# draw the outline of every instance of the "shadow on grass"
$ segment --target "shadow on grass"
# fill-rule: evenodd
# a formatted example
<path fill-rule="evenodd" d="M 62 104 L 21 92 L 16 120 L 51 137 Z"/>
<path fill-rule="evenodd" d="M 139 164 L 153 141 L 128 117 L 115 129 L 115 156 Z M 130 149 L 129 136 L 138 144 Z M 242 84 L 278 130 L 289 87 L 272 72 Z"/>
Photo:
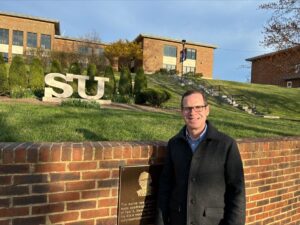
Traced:
<path fill-rule="evenodd" d="M 215 118 L 211 120 L 213 121 L 213 122 L 218 128 L 218 129 L 228 134 L 233 137 L 238 138 L 255 137 L 261 137 L 282 136 L 293 136 L 297 135 L 292 131 L 286 132 L 288 131 L 284 129 L 283 128 L 281 132 L 280 129 L 276 130 L 271 130 L 271 128 L 265 128 L 267 124 L 261 124 L 260 126 L 247 124 L 246 123 L 242 123 L 244 124 L 227 121 L 220 121 L 219 119 Z M 225 131 L 227 130 L 236 131 L 236 133 L 229 133 Z"/>
<path fill-rule="evenodd" d="M 7 124 L 8 113 L 0 113 L 0 141 L 3 142 L 12 142 L 18 140 L 17 130 L 13 129 L 12 127 Z"/>
<path fill-rule="evenodd" d="M 75 131 L 78 133 L 82 134 L 86 140 L 95 141 L 109 141 L 109 139 L 105 138 L 101 135 L 95 133 L 87 129 L 83 128 L 77 128 Z"/>

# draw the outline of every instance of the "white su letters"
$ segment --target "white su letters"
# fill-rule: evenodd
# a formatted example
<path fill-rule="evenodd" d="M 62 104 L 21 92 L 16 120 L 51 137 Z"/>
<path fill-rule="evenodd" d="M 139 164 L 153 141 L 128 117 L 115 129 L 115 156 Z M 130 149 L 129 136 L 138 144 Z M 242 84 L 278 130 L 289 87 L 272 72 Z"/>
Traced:
<path fill-rule="evenodd" d="M 89 100 L 97 100 L 101 98 L 104 94 L 104 87 L 105 81 L 109 81 L 109 78 L 103 77 L 94 77 L 94 80 L 98 82 L 97 94 L 94 96 L 90 96 L 86 94 L 86 80 L 90 80 L 88 76 L 80 75 L 68 74 L 67 72 L 66 76 L 62 74 L 58 73 L 50 73 L 45 76 L 45 84 L 51 87 L 45 87 L 44 97 L 43 100 L 45 101 L 50 100 L 54 101 L 53 100 L 57 98 L 60 99 L 68 98 L 73 94 L 73 90 L 72 86 L 66 83 L 55 80 L 55 78 L 61 78 L 65 80 L 67 82 L 73 82 L 74 78 L 78 80 L 78 93 L 81 98 Z M 60 93 L 57 93 L 52 87 L 58 88 L 62 90 L 64 92 Z"/>

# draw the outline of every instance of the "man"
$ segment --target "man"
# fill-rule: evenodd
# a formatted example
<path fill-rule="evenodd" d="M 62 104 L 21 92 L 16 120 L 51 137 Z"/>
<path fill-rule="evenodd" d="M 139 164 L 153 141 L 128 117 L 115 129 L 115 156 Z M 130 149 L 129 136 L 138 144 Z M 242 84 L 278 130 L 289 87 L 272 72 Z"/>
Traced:
<path fill-rule="evenodd" d="M 206 98 L 202 92 L 195 90 L 185 92 L 181 100 L 181 111 L 185 124 L 178 134 L 169 140 L 167 148 L 168 148 L 165 165 L 161 175 L 158 196 L 158 206 L 157 225 L 245 225 L 245 190 L 243 168 L 241 159 L 236 142 L 230 137 L 218 131 L 212 125 L 207 119 L 209 112 L 209 108 Z"/>

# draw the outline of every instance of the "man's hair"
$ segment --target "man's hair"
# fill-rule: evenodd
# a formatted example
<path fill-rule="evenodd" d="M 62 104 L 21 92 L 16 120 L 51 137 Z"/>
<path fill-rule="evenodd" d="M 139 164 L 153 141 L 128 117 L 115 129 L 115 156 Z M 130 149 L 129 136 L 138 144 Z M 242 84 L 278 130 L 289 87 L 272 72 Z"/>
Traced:
<path fill-rule="evenodd" d="M 183 102 L 184 98 L 190 95 L 195 94 L 201 94 L 205 105 L 208 105 L 206 97 L 204 93 L 205 92 L 203 92 L 199 90 L 190 90 L 186 91 L 182 96 L 181 101 L 181 108 L 183 108 Z"/>

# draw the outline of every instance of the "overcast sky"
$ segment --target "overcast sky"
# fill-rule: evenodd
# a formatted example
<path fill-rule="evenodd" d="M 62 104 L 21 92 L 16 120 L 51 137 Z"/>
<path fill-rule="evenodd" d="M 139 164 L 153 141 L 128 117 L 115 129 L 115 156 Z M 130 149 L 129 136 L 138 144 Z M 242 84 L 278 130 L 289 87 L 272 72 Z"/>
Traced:
<path fill-rule="evenodd" d="M 246 82 L 250 75 L 250 64 L 245 59 L 272 51 L 263 47 L 260 43 L 263 39 L 263 28 L 271 14 L 258 8 L 260 4 L 272 1 L 251 0 L 139 0 L 20 0 L 0 0 L 0 11 L 18 13 L 51 19 L 60 21 L 61 36 L 82 37 L 89 33 L 96 32 L 102 41 L 107 43 L 122 39 L 132 40 L 141 33 L 178 39 L 185 39 L 189 41 L 215 45 L 219 47 L 215 50 L 214 59 L 213 79 L 219 79 Z"/>

